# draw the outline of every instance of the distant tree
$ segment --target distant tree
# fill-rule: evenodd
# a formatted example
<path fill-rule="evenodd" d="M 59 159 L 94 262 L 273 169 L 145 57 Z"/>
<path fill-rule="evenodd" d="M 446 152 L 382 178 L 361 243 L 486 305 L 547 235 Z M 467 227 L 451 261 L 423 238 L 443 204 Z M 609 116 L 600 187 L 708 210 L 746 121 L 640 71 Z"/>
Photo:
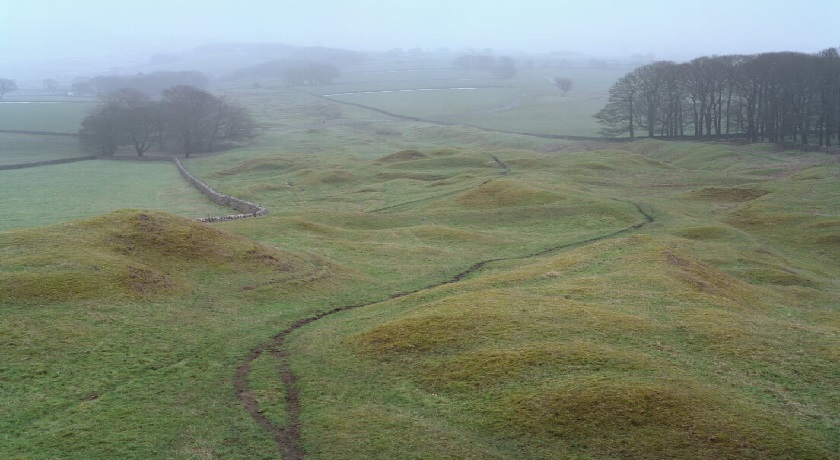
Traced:
<path fill-rule="evenodd" d="M 173 53 L 160 53 L 151 56 L 149 60 L 149 64 L 154 65 L 163 65 L 175 63 L 182 59 L 180 55 Z"/>
<path fill-rule="evenodd" d="M 46 79 L 44 80 L 43 81 L 43 86 L 45 90 L 49 91 L 53 95 L 57 94 L 59 87 L 58 83 L 56 80 L 52 79 Z"/>
<path fill-rule="evenodd" d="M 256 124 L 245 108 L 198 88 L 187 86 L 175 86 L 164 91 L 160 101 L 156 101 L 137 89 L 123 88 L 103 96 L 103 103 L 83 120 L 80 132 L 83 147 L 111 157 L 120 146 L 131 145 L 141 158 L 156 142 L 161 150 L 173 149 L 185 153 L 188 158 L 193 153 L 215 150 L 220 142 L 232 142 L 249 140 L 255 136 Z"/>
<path fill-rule="evenodd" d="M 405 52 L 402 48 L 393 48 L 386 53 L 387 56 L 392 57 L 400 57 L 404 56 Z"/>
<path fill-rule="evenodd" d="M 104 104 L 93 111 L 93 112 L 83 119 L 79 133 L 81 142 L 83 149 L 98 153 L 105 156 L 113 156 L 117 149 L 123 142 L 125 137 L 121 132 L 118 125 L 118 116 L 116 107 L 108 104 Z"/>
<path fill-rule="evenodd" d="M 562 93 L 563 97 L 564 95 L 573 88 L 573 83 L 571 79 L 563 77 L 554 77 L 551 81 Z"/>
<path fill-rule="evenodd" d="M 510 87 L 512 85 L 512 78 L 517 74 L 518 70 L 516 66 L 516 62 L 512 57 L 502 56 L 497 59 L 495 68 L 493 70 L 494 74 L 500 78 L 507 79 Z"/>
<path fill-rule="evenodd" d="M 91 94 L 94 92 L 94 88 L 87 79 L 80 79 L 75 81 L 71 85 L 71 92 L 75 95 L 80 95 Z"/>
<path fill-rule="evenodd" d="M 649 137 L 680 137 L 688 134 L 700 138 L 740 135 L 753 142 L 793 143 L 827 145 L 840 140 L 840 52 L 834 47 L 815 54 L 792 52 L 773 52 L 751 55 L 705 56 L 680 65 L 667 61 L 652 62 L 637 68 L 620 79 L 611 89 L 607 105 L 596 115 L 606 135 L 635 134 L 637 127 L 646 130 Z"/>
<path fill-rule="evenodd" d="M 218 99 L 209 92 L 194 87 L 178 85 L 162 92 L 166 130 L 168 136 L 188 158 L 193 153 L 210 150 L 212 143 L 212 126 L 214 115 L 218 110 L 220 105 Z"/>
<path fill-rule="evenodd" d="M 468 54 L 457 57 L 454 61 L 454 63 L 457 67 L 467 69 L 473 69 L 492 70 L 497 67 L 497 61 L 494 56 L 486 54 L 480 55 L 472 54 Z"/>
<path fill-rule="evenodd" d="M 617 81 L 609 90 L 609 97 L 606 106 L 594 116 L 602 126 L 601 133 L 607 136 L 620 136 L 626 134 L 633 138 L 635 134 L 635 129 L 637 105 L 635 103 L 638 91 L 637 75 L 633 73 L 628 73 Z"/>
<path fill-rule="evenodd" d="M 166 134 L 169 140 L 177 145 L 179 150 L 189 157 L 190 153 L 212 151 L 218 141 L 241 141 L 251 139 L 255 133 L 255 123 L 244 108 L 227 102 L 222 98 L 217 97 L 206 91 L 188 86 L 175 86 L 164 91 L 162 100 Z"/>
<path fill-rule="evenodd" d="M 159 119 L 161 115 L 160 103 L 152 100 L 149 96 L 133 88 L 122 88 L 114 92 L 110 93 L 103 98 L 105 104 L 112 107 L 112 114 L 115 119 L 116 126 L 120 133 L 119 141 L 128 141 L 134 148 L 139 158 L 151 148 L 161 133 Z"/>
<path fill-rule="evenodd" d="M 16 91 L 18 88 L 14 81 L 6 78 L 0 78 L 0 100 L 6 93 Z"/>

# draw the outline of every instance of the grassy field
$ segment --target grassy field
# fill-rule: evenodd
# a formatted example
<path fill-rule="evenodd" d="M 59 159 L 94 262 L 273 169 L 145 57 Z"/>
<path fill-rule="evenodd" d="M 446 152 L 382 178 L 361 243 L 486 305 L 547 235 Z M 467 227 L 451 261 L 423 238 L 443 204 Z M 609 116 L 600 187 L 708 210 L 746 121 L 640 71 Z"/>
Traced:
<path fill-rule="evenodd" d="M 6 130 L 69 133 L 75 133 L 79 130 L 81 121 L 91 111 L 95 104 L 87 102 L 45 102 L 39 103 L 17 102 L 5 102 L 0 104 L 0 131 Z"/>
<path fill-rule="evenodd" d="M 606 104 L 608 89 L 615 80 L 625 73 L 625 69 L 555 69 L 534 68 L 520 70 L 511 81 L 493 77 L 490 72 L 448 69 L 377 72 L 368 72 L 344 75 L 332 85 L 312 88 L 313 93 L 325 95 L 337 100 L 370 106 L 398 114 L 506 131 L 543 134 L 554 134 L 584 136 L 596 136 L 600 128 L 592 116 Z M 564 96 L 549 82 L 552 77 L 571 78 L 574 84 L 573 89 Z"/>
<path fill-rule="evenodd" d="M 644 141 L 623 144 L 563 141 L 396 120 L 385 115 L 265 84 L 260 87 L 225 87 L 226 93 L 252 107 L 266 133 L 250 147 L 187 161 L 186 167 L 217 189 L 269 207 L 269 216 L 206 226 L 161 212 L 125 210 L 57 225 L 0 232 L 0 352 L 4 356 L 2 406 L 14 409 L 0 415 L 0 458 L 277 458 L 283 448 L 239 403 L 253 399 L 262 418 L 282 433 L 296 420 L 306 458 L 534 458 L 750 458 L 763 459 L 840 458 L 840 249 L 840 169 L 835 158 L 816 153 L 777 152 L 762 146 Z M 71 197 L 96 195 L 121 202 L 162 189 L 171 164 L 139 162 L 88 162 L 21 171 L 10 190 L 52 182 Z M 107 168 L 119 189 L 84 190 L 91 178 L 61 185 L 86 165 Z M 290 333 L 279 350 L 272 338 L 300 320 L 344 306 L 363 305 L 305 324 Z M 45 204 L 58 223 L 69 204 Z M 297 393 L 300 413 L 288 413 L 284 400 Z M 162 210 L 174 211 L 173 193 L 161 193 Z M 296 377 L 294 385 L 280 378 L 287 364 Z M 247 369 L 244 391 L 236 369 Z M 30 212 L 27 227 L 40 224 Z"/>
<path fill-rule="evenodd" d="M 0 206 L 4 211 L 4 218 L 0 224 L 0 230 L 54 224 L 74 219 L 93 216 L 121 208 L 136 208 L 157 209 L 185 216 L 200 217 L 211 215 L 228 214 L 229 210 L 215 205 L 199 192 L 183 181 L 174 165 L 168 162 L 150 162 L 94 160 L 80 162 L 14 170 L 0 171 Z"/>
<path fill-rule="evenodd" d="M 0 133 L 0 165 L 8 165 L 30 163 L 42 161 L 84 156 L 88 154 L 81 150 L 78 139 L 73 137 L 20 134 L 12 133 Z"/>

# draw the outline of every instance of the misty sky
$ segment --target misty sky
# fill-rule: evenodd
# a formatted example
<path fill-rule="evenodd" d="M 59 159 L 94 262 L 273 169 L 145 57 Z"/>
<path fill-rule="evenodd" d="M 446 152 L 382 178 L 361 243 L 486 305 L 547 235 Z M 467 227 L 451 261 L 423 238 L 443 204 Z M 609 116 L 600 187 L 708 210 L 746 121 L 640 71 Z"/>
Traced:
<path fill-rule="evenodd" d="M 771 51 L 794 51 L 815 52 L 828 47 L 840 46 L 840 35 L 833 26 L 840 15 L 840 0 L 704 0 L 698 3 L 672 0 L 582 0 L 578 3 L 564 0 L 231 0 L 13 0 L 0 8 L 0 63 L 43 57 L 91 56 L 124 52 L 148 53 L 179 50 L 210 41 L 275 41 L 301 45 L 316 45 L 365 50 L 386 50 L 397 47 L 414 48 L 484 49 L 534 51 L 568 50 L 604 56 L 624 56 L 634 53 L 652 53 L 658 58 L 689 58 L 701 55 Z"/>

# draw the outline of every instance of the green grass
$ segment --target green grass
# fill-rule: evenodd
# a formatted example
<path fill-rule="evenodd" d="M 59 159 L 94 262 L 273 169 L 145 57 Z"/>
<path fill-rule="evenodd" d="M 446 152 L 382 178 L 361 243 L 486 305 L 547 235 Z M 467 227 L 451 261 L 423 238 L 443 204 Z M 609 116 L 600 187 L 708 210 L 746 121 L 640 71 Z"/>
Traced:
<path fill-rule="evenodd" d="M 14 407 L 0 418 L 0 456 L 14 458 L 277 458 L 275 442 L 240 407 L 231 387 L 235 368 L 249 351 L 300 319 L 344 305 L 376 303 L 322 318 L 292 333 L 284 345 L 301 390 L 302 442 L 309 458 L 571 458 L 840 458 L 840 310 L 840 225 L 838 167 L 833 157 L 718 144 L 645 141 L 619 145 L 571 142 L 398 121 L 364 110 L 265 85 L 260 88 L 229 87 L 226 91 L 254 106 L 267 134 L 247 148 L 187 160 L 186 167 L 217 189 L 268 206 L 269 216 L 207 226 L 156 211 L 124 211 L 53 226 L 0 232 L 0 353 L 4 355 L 2 407 Z M 178 182 L 165 163 L 100 161 L 28 170 L 30 176 L 2 176 L 11 191 L 39 182 L 77 199 L 94 193 L 81 187 L 95 181 L 65 182 L 94 166 L 109 171 L 130 194 L 100 193 L 119 202 Z M 277 360 L 270 350 L 254 362 L 249 385 L 265 416 L 281 425 L 287 422 Z M 441 284 L 481 260 L 494 260 L 460 282 Z M 632 231 L 644 218 L 632 203 L 637 203 L 656 220 Z M 57 202 L 46 209 L 59 222 L 66 206 Z M 166 193 L 159 209 L 172 210 L 174 193 Z M 38 223 L 32 213 L 21 218 L 29 227 Z M 101 200 L 90 211 L 104 212 Z"/>
<path fill-rule="evenodd" d="M 0 206 L 4 211 L 4 218 L 0 226 L 0 230 L 51 224 L 100 214 L 120 208 L 145 208 L 162 210 L 185 216 L 198 217 L 231 213 L 228 209 L 215 205 L 181 178 L 175 166 L 168 162 L 149 162 L 93 160 L 80 162 L 14 170 L 0 171 Z"/>
<path fill-rule="evenodd" d="M 616 70 L 574 69 L 521 69 L 511 83 L 495 78 L 488 72 L 447 69 L 406 72 L 389 72 L 345 75 L 333 85 L 313 88 L 319 94 L 339 94 L 331 97 L 335 99 L 374 107 L 398 114 L 514 132 L 587 136 L 596 136 L 600 128 L 593 116 L 605 105 L 608 88 L 621 74 Z M 565 97 L 551 85 L 549 79 L 558 76 L 571 78 L 575 85 Z M 475 88 L 474 90 L 458 90 L 377 92 L 384 91 L 437 88 L 465 88 Z M 523 97 L 516 107 L 490 113 L 484 113 L 505 106 L 518 97 Z"/>
<path fill-rule="evenodd" d="M 85 102 L 58 102 L 54 103 L 0 103 L 0 130 L 36 131 L 41 132 L 76 133 L 79 129 L 82 119 L 94 108 L 96 104 Z"/>
<path fill-rule="evenodd" d="M 273 458 L 273 441 L 264 438 L 231 396 L 232 369 L 242 352 L 270 334 L 279 317 L 300 315 L 294 306 L 278 309 L 277 303 L 254 301 L 258 297 L 283 296 L 287 301 L 310 288 L 330 293 L 343 280 L 337 268 L 316 259 L 272 249 L 186 219 L 155 212 L 121 211 L 103 216 L 46 228 L 0 233 L 0 304 L 4 389 L 1 406 L 14 409 L 1 417 L 3 458 L 69 458 L 193 458 L 206 456 L 208 452 L 232 458 Z M 323 276 L 325 269 L 334 275 Z"/>
<path fill-rule="evenodd" d="M 88 153 L 82 151 L 78 139 L 71 137 L 0 133 L 0 166 L 7 165 L 30 163 L 49 160 L 86 156 Z"/>

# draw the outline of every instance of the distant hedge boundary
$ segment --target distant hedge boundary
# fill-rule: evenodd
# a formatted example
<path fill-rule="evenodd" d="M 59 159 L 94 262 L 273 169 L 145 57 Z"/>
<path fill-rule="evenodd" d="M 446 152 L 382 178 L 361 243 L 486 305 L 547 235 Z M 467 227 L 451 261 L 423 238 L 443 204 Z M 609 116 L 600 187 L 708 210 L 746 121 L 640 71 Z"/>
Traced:
<path fill-rule="evenodd" d="M 93 160 L 100 158 L 96 156 L 85 156 L 83 157 L 79 157 L 60 159 L 40 161 L 40 162 L 27 163 L 7 165 L 0 165 L 0 170 L 10 170 L 28 168 L 49 165 L 68 163 L 80 161 Z"/>
<path fill-rule="evenodd" d="M 266 215 L 269 211 L 262 206 L 231 196 L 226 195 L 219 193 L 202 181 L 194 176 L 184 168 L 178 158 L 172 158 L 182 176 L 202 193 L 215 203 L 221 206 L 229 207 L 241 213 L 237 214 L 199 218 L 198 220 L 202 222 L 217 222 L 235 220 Z"/>

